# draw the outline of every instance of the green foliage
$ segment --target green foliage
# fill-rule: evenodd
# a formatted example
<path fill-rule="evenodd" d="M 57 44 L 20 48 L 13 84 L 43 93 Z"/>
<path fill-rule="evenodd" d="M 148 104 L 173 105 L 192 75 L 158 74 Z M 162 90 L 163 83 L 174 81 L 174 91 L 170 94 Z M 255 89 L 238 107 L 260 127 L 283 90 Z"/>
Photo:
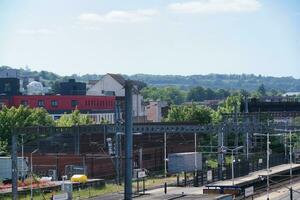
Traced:
<path fill-rule="evenodd" d="M 236 90 L 245 89 L 249 91 L 256 91 L 258 87 L 262 84 L 267 88 L 274 89 L 281 92 L 286 91 L 300 91 L 300 79 L 296 79 L 292 77 L 266 77 L 261 75 L 257 76 L 252 74 L 219 74 L 197 75 L 184 76 L 178 75 L 156 75 L 138 74 L 133 75 L 129 76 L 124 75 L 124 77 L 130 79 L 139 81 L 144 82 L 141 86 L 139 83 L 139 88 L 145 87 L 145 83 L 150 86 L 161 87 L 183 87 L 188 88 L 200 86 L 213 89 L 222 88 L 229 90 Z M 92 74 L 78 75 L 74 74 L 69 76 L 64 77 L 54 73 L 45 71 L 32 71 L 27 67 L 24 69 L 18 69 L 18 74 L 21 76 L 34 76 L 41 77 L 41 81 L 47 86 L 50 86 L 56 81 L 66 80 L 70 78 L 74 78 L 78 81 L 86 82 L 89 80 L 98 80 L 104 75 Z M 4 66 L 0 66 L 0 71 L 5 69 L 9 69 L 12 67 Z"/>
<path fill-rule="evenodd" d="M 7 154 L 7 151 L 8 145 L 7 141 L 1 141 L 0 139 L 0 155 L 2 156 Z"/>
<path fill-rule="evenodd" d="M 214 111 L 208 107 L 191 104 L 193 105 L 189 105 L 171 106 L 171 108 L 168 113 L 168 115 L 166 121 L 171 122 L 195 122 L 201 124 L 208 124 L 212 122 L 212 115 Z"/>
<path fill-rule="evenodd" d="M 300 125 L 300 117 L 296 117 L 295 119 L 294 117 L 294 124 L 298 126 Z"/>
<path fill-rule="evenodd" d="M 282 77 L 258 76 L 251 74 L 219 74 L 197 75 L 186 76 L 176 75 L 155 75 L 139 74 L 129 76 L 130 79 L 143 81 L 149 85 L 159 87 L 173 86 L 189 88 L 194 87 L 201 86 L 205 88 L 209 88 L 213 89 L 222 88 L 229 90 L 238 90 L 245 89 L 252 92 L 257 90 L 257 89 L 262 83 L 267 88 L 274 89 L 281 92 L 284 91 L 300 91 L 300 79 L 296 79 L 292 77 Z"/>
<path fill-rule="evenodd" d="M 185 92 L 176 87 L 168 87 L 162 88 L 150 87 L 146 87 L 141 90 L 141 93 L 145 100 L 161 100 L 166 101 L 171 104 L 175 104 L 177 105 L 183 103 L 185 99 Z"/>
<path fill-rule="evenodd" d="M 88 125 L 93 123 L 91 119 L 86 115 L 80 113 L 80 111 L 76 109 L 77 110 L 73 111 L 70 115 L 65 114 L 62 116 L 55 122 L 57 126 L 64 127 L 69 127 L 79 125 Z"/>
<path fill-rule="evenodd" d="M 243 98 L 241 94 L 239 93 L 238 93 L 231 96 L 227 97 L 227 99 L 219 106 L 218 111 L 222 114 L 230 113 L 234 113 L 235 111 L 239 112 L 241 104 Z"/>
<path fill-rule="evenodd" d="M 8 144 L 8 147 L 11 143 L 11 139 L 12 129 L 15 128 L 19 128 L 37 125 L 42 126 L 46 126 L 55 124 L 51 117 L 47 112 L 47 111 L 42 108 L 38 108 L 32 109 L 28 107 L 20 106 L 17 108 L 13 107 L 11 108 L 3 107 L 1 111 L 0 112 L 0 140 L 3 145 Z M 32 139 L 32 137 L 26 136 L 25 135 L 24 141 Z M 7 147 L 3 148 L 6 149 L 7 152 Z"/>
<path fill-rule="evenodd" d="M 187 101 L 200 101 L 218 99 L 223 99 L 229 96 L 230 94 L 231 93 L 227 90 L 221 89 L 217 90 L 213 90 L 209 88 L 205 89 L 202 87 L 198 86 L 198 87 L 191 88 L 187 94 Z"/>
<path fill-rule="evenodd" d="M 258 88 L 257 92 L 260 97 L 266 96 L 267 93 L 265 88 L 264 84 L 261 84 Z"/>

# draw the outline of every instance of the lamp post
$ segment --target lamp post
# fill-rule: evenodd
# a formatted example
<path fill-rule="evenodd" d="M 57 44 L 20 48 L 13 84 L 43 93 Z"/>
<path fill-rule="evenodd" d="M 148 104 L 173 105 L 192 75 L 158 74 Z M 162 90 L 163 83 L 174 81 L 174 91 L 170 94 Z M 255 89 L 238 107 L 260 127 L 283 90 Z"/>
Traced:
<path fill-rule="evenodd" d="M 31 151 L 30 158 L 30 162 L 31 168 L 30 173 L 31 171 L 30 175 L 31 173 L 30 186 L 30 199 L 33 200 L 33 185 L 32 187 L 33 179 L 33 168 L 32 155 L 38 151 L 40 149 L 35 149 L 32 153 Z"/>
<path fill-rule="evenodd" d="M 234 151 L 238 152 L 237 151 L 244 148 L 244 146 L 239 146 L 233 149 L 227 148 L 228 147 L 224 147 L 222 148 L 226 151 L 231 151 L 232 167 L 231 165 L 232 171 L 232 183 L 233 187 L 235 185 L 234 182 Z"/>
<path fill-rule="evenodd" d="M 21 141 L 22 145 L 21 147 L 22 161 L 21 166 L 22 170 L 21 168 L 22 171 L 21 173 L 22 181 L 23 183 L 24 181 L 24 134 L 21 134 Z"/>
<path fill-rule="evenodd" d="M 269 190 L 270 186 L 269 177 L 269 165 L 270 149 L 270 136 L 282 136 L 282 134 L 269 134 L 269 132 L 266 134 L 258 133 L 254 133 L 254 136 L 262 136 L 267 137 L 267 200 L 269 200 Z"/>

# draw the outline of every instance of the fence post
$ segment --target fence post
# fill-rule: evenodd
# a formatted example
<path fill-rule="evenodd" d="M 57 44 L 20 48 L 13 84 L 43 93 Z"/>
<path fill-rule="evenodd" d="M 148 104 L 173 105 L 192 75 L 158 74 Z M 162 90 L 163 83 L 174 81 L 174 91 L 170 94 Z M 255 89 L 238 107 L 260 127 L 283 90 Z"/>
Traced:
<path fill-rule="evenodd" d="M 187 184 L 187 175 L 185 171 L 184 173 L 184 185 L 186 188 Z"/>

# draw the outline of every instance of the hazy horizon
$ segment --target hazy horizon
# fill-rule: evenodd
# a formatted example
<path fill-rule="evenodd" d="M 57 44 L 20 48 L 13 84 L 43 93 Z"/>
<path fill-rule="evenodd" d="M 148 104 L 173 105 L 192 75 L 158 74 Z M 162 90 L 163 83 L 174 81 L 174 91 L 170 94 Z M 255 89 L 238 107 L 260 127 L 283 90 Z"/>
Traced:
<path fill-rule="evenodd" d="M 300 78 L 299 78 L 292 76 L 275 76 L 258 74 L 251 73 L 253 74 L 237 73 L 215 73 L 197 74 L 186 75 L 178 74 L 159 74 L 141 73 L 130 74 L 118 73 L 120 74 L 128 76 L 141 75 L 146 75 L 165 76 L 182 76 L 186 77 L 189 76 L 194 76 L 201 75 L 199 76 L 216 75 L 250 75 L 266 77 L 283 78 L 287 77 L 289 78 L 300 79 Z M 27 67 L 27 70 L 41 72 L 41 71 L 45 71 L 50 72 L 56 74 L 60 76 L 70 76 L 75 75 L 79 76 L 90 75 L 104 75 L 112 72 L 101 73 L 103 74 L 95 73 L 91 73 L 73 74 L 72 73 L 66 74 L 59 74 L 54 71 L 46 70 L 35 70 L 30 67 L 29 66 L 23 67 L 16 67 L 4 65 L 0 65 L 0 67 L 10 67 L 14 69 L 22 69 L 26 70 L 26 67 Z"/>

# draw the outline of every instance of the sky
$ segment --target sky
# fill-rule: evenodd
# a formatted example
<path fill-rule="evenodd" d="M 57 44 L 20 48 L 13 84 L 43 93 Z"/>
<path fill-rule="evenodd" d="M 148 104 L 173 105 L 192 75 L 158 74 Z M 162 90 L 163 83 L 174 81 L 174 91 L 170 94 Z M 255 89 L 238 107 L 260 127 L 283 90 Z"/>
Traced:
<path fill-rule="evenodd" d="M 183 75 L 216 73 L 235 74 L 257 74 L 275 76 L 292 76 L 300 79 L 300 0 L 0 0 L 0 66 L 5 65 L 17 68 L 23 68 L 27 66 L 33 70 L 48 70 L 62 75 L 94 73 L 98 74 L 111 73 L 134 74 L 140 73 L 149 74 L 172 74 Z"/>

